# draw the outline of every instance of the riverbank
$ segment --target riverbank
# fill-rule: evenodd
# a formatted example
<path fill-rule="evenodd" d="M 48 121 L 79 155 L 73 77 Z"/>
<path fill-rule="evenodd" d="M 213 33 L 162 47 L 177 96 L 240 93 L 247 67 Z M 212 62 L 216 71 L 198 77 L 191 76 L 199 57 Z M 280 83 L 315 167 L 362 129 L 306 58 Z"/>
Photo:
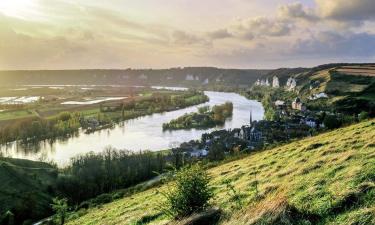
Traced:
<path fill-rule="evenodd" d="M 157 90 L 159 91 L 148 92 L 147 95 L 127 100 L 103 102 L 90 104 L 92 107 L 89 112 L 85 109 L 72 112 L 61 112 L 56 116 L 48 118 L 43 118 L 38 111 L 38 109 L 33 109 L 38 116 L 35 118 L 27 118 L 16 120 L 11 124 L 5 126 L 0 129 L 0 144 L 4 144 L 15 141 L 21 141 L 24 143 L 32 143 L 49 139 L 52 140 L 63 137 L 68 137 L 82 128 L 86 132 L 93 132 L 102 129 L 110 128 L 116 123 L 135 118 L 156 113 L 171 111 L 203 103 L 209 100 L 207 96 L 202 92 L 190 91 L 173 91 Z M 37 104 L 43 104 L 42 101 Z M 27 106 L 31 108 L 34 106 Z"/>
<path fill-rule="evenodd" d="M 209 97 L 209 101 L 206 103 L 168 112 L 160 113 L 156 113 L 128 120 L 116 125 L 112 128 L 98 131 L 90 134 L 86 134 L 82 131 L 78 132 L 75 136 L 62 140 L 56 140 L 52 143 L 46 142 L 40 142 L 28 146 L 24 146 L 18 143 L 12 143 L 8 145 L 2 145 L 0 148 L 4 156 L 34 160 L 42 159 L 48 161 L 53 161 L 62 167 L 68 164 L 71 157 L 91 151 L 97 153 L 102 152 L 107 146 L 111 146 L 117 149 L 125 149 L 133 151 L 146 150 L 157 151 L 161 149 L 169 149 L 181 143 L 190 141 L 200 139 L 202 134 L 216 130 L 214 128 L 198 130 L 196 129 L 163 131 L 162 124 L 168 122 L 185 114 L 196 112 L 199 107 L 219 105 L 224 103 L 230 98 L 233 104 L 233 113 L 232 117 L 227 119 L 220 129 L 233 129 L 249 123 L 249 113 L 252 109 L 253 120 L 259 120 L 263 118 L 264 111 L 260 102 L 248 99 L 235 93 L 216 92 L 206 91 L 205 94 Z"/>

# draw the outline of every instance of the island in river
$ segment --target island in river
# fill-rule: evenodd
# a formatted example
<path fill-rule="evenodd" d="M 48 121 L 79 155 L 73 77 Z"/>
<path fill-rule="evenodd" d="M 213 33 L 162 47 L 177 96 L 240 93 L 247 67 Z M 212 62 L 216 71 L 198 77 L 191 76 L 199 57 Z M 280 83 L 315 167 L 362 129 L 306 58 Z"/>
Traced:
<path fill-rule="evenodd" d="M 220 105 L 216 105 L 211 108 L 211 110 L 209 106 L 205 106 L 198 108 L 198 112 L 193 112 L 188 114 L 184 114 L 184 115 L 172 120 L 169 122 L 163 124 L 163 129 L 166 130 L 189 129 L 193 128 L 202 129 L 212 128 L 213 127 L 224 124 L 226 119 L 232 116 L 233 112 L 233 103 L 229 102 L 225 102 L 224 104 Z"/>

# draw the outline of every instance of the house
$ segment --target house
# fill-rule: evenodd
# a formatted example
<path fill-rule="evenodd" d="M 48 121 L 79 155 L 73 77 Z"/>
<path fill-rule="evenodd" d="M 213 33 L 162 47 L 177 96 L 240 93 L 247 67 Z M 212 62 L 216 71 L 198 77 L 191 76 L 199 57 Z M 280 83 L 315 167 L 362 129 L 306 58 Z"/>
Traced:
<path fill-rule="evenodd" d="M 304 121 L 305 124 L 312 128 L 316 128 L 318 124 L 318 123 L 315 119 L 311 117 L 307 117 Z"/>
<path fill-rule="evenodd" d="M 310 100 L 314 100 L 322 98 L 328 98 L 328 95 L 326 93 L 322 92 L 321 92 L 317 94 L 315 94 L 309 97 Z"/>
<path fill-rule="evenodd" d="M 195 80 L 194 75 L 188 74 L 187 73 L 185 80 L 190 81 L 194 81 Z"/>
<path fill-rule="evenodd" d="M 277 76 L 274 76 L 273 78 L 272 87 L 275 88 L 279 88 L 280 87 L 279 82 L 279 80 Z"/>
<path fill-rule="evenodd" d="M 194 150 L 191 152 L 190 153 L 190 157 L 200 158 L 201 157 L 206 157 L 208 155 L 208 151 L 205 149 L 201 149 L 199 150 Z"/>
<path fill-rule="evenodd" d="M 305 111 L 306 109 L 305 105 L 301 102 L 300 98 L 297 97 L 292 103 L 292 109 L 301 111 Z"/>
<path fill-rule="evenodd" d="M 277 100 L 276 102 L 275 100 L 275 106 L 279 107 L 283 107 L 285 104 L 285 102 L 281 100 Z"/>

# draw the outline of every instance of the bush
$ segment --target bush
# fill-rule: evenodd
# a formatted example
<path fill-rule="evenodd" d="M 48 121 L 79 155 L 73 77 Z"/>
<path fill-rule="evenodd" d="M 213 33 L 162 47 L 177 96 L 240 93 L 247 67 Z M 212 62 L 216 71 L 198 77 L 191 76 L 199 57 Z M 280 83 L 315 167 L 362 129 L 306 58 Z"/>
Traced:
<path fill-rule="evenodd" d="M 340 127 L 341 126 L 341 122 L 335 117 L 337 116 L 331 115 L 326 115 L 323 122 L 324 122 L 325 126 L 329 129 L 335 129 Z"/>
<path fill-rule="evenodd" d="M 177 172 L 173 186 L 170 192 L 166 192 L 162 193 L 166 198 L 166 203 L 162 207 L 164 213 L 175 218 L 180 218 L 188 216 L 196 212 L 202 211 L 207 208 L 209 204 L 209 200 L 213 197 L 213 193 L 211 188 L 209 185 L 209 177 L 207 173 L 203 167 L 198 164 L 196 164 L 189 167 L 186 167 Z"/>
<path fill-rule="evenodd" d="M 362 111 L 358 116 L 359 121 L 363 121 L 369 118 L 369 113 L 364 111 Z"/>

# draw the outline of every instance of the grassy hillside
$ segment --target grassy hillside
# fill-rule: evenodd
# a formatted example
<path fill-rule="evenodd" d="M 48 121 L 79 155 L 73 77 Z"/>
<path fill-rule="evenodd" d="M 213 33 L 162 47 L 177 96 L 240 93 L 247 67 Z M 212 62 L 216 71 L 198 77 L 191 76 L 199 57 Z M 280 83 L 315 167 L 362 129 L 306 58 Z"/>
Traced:
<path fill-rule="evenodd" d="M 372 120 L 302 140 L 270 150 L 254 153 L 243 159 L 235 161 L 210 169 L 209 173 L 212 177 L 211 183 L 214 188 L 215 196 L 211 203 L 223 209 L 224 213 L 220 223 L 225 224 L 351 224 L 375 224 L 375 120 Z M 153 188 L 96 208 L 81 211 L 75 214 L 68 224 L 74 225 L 93 224 L 165 224 L 171 221 L 160 212 L 160 204 L 163 200 L 160 190 L 166 189 L 169 185 L 164 185 L 158 188 Z M 228 180 L 233 184 L 237 193 L 241 198 L 241 210 L 238 206 L 232 193 L 228 189 L 226 184 Z"/>
<path fill-rule="evenodd" d="M 9 210 L 14 213 L 16 222 L 20 222 L 26 217 L 31 217 L 34 219 L 42 218 L 50 214 L 49 204 L 51 199 L 49 191 L 50 187 L 54 183 L 57 176 L 57 170 L 53 167 L 46 163 L 26 160 L 5 158 L 0 158 L 0 216 Z M 1 217 L 0 219 L 0 225 L 1 223 Z"/>

